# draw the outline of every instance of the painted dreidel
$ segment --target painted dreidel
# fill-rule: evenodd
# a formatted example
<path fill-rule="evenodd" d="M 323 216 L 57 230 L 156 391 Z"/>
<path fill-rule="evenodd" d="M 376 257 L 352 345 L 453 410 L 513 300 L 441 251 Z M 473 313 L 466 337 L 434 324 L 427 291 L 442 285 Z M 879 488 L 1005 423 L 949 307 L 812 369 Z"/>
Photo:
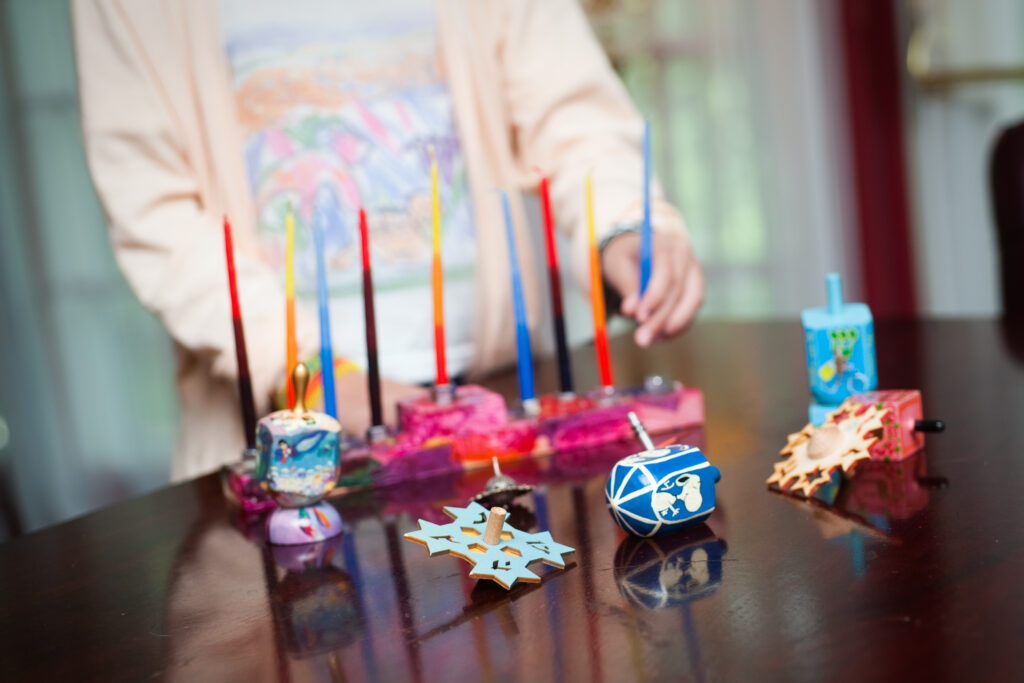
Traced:
<path fill-rule="evenodd" d="M 873 390 L 878 386 L 872 314 L 866 303 L 843 303 L 841 278 L 838 273 L 829 273 L 826 277 L 828 306 L 805 309 L 801 315 L 804 332 L 808 378 L 812 400 L 808 415 L 812 423 L 821 424 L 826 413 L 834 409 L 846 399 L 855 394 Z"/>
<path fill-rule="evenodd" d="M 292 375 L 295 392 L 295 403 L 291 410 L 279 410 L 259 420 L 257 431 L 259 458 L 257 474 L 262 486 L 280 507 L 267 518 L 267 536 L 270 544 L 289 545 L 320 541 L 340 534 L 342 529 L 340 516 L 335 508 L 322 500 L 335 487 L 340 463 L 339 441 L 341 430 L 339 422 L 326 414 L 308 410 L 305 404 L 305 393 L 309 375 L 306 365 L 298 363 Z"/>
<path fill-rule="evenodd" d="M 828 420 L 838 422 L 848 413 L 858 414 L 866 410 L 866 406 L 873 405 L 883 412 L 883 428 L 879 435 L 879 440 L 871 446 L 869 453 L 872 459 L 887 462 L 897 462 L 908 458 L 924 446 L 924 433 L 938 433 L 944 431 L 945 425 L 942 420 L 924 419 L 920 390 L 881 390 L 858 395 L 846 400 L 837 410 L 829 415 Z"/>
<path fill-rule="evenodd" d="M 647 537 L 668 533 L 702 522 L 711 514 L 716 504 L 715 484 L 720 480 L 720 471 L 708 461 L 698 447 L 676 444 L 660 448 L 655 447 L 634 413 L 629 413 L 629 419 L 645 449 L 620 460 L 614 465 L 606 483 L 605 492 L 609 510 L 615 520 L 624 530 L 633 535 Z"/>
<path fill-rule="evenodd" d="M 406 539 L 426 546 L 431 556 L 449 553 L 474 565 L 468 576 L 478 579 L 490 579 L 508 590 L 518 581 L 537 584 L 541 577 L 529 570 L 529 565 L 539 561 L 562 570 L 565 566 L 563 555 L 574 552 L 574 548 L 555 542 L 549 532 L 529 533 L 512 527 L 506 520 L 507 513 L 504 508 L 495 507 L 488 510 L 478 503 L 472 501 L 467 508 L 444 507 L 444 512 L 454 520 L 441 526 L 422 519 L 418 520 L 419 530 L 404 534 Z"/>
<path fill-rule="evenodd" d="M 871 403 L 856 411 L 840 409 L 830 412 L 824 424 L 818 427 L 809 422 L 801 431 L 788 435 L 787 444 L 779 453 L 785 458 L 774 465 L 773 473 L 765 483 L 787 494 L 812 497 L 823 487 L 833 487 L 828 504 L 834 501 L 840 476 L 852 471 L 859 463 L 870 459 L 870 449 L 879 439 L 878 434 L 883 430 L 886 411 Z"/>
<path fill-rule="evenodd" d="M 884 390 L 858 395 L 848 399 L 827 415 L 819 427 L 810 422 L 800 431 L 789 435 L 786 446 L 779 452 L 785 458 L 774 465 L 774 471 L 767 481 L 768 485 L 784 493 L 816 498 L 828 504 L 835 503 L 844 476 L 849 474 L 863 462 L 869 460 L 881 463 L 898 463 L 920 451 L 924 444 L 924 432 L 942 432 L 946 426 L 942 420 L 922 419 L 922 406 L 920 392 L 916 390 Z"/>

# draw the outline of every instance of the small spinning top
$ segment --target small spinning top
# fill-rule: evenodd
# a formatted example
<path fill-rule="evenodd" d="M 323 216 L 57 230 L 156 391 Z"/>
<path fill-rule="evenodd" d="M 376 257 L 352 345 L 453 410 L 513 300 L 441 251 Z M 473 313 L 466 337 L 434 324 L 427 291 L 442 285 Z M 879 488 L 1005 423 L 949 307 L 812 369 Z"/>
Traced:
<path fill-rule="evenodd" d="M 508 590 L 517 582 L 538 583 L 542 578 L 529 569 L 529 565 L 540 562 L 559 569 L 565 569 L 564 555 L 574 552 L 573 548 L 554 541 L 549 532 L 528 533 L 511 526 L 506 519 L 506 510 L 497 506 L 488 510 L 478 503 L 472 501 L 467 508 L 445 507 L 444 512 L 454 520 L 446 525 L 438 525 L 425 520 L 419 520 L 419 529 L 405 534 L 405 538 L 425 546 L 431 555 L 450 554 L 473 564 L 470 578 L 493 580 Z"/>
<path fill-rule="evenodd" d="M 716 500 L 715 484 L 721 479 L 719 469 L 710 464 L 698 447 L 676 444 L 660 448 L 655 447 L 636 415 L 631 412 L 628 417 L 645 450 L 631 455 L 617 462 L 609 475 L 605 489 L 609 511 L 621 528 L 633 535 L 646 537 L 658 535 L 699 523 L 708 517 L 715 508 Z"/>
<path fill-rule="evenodd" d="M 520 484 L 510 477 L 501 472 L 497 457 L 492 457 L 494 475 L 486 482 L 484 490 L 472 498 L 472 502 L 481 503 L 488 507 L 499 506 L 505 507 L 515 499 L 524 494 L 532 491 L 533 486 Z"/>
<path fill-rule="evenodd" d="M 295 393 L 295 402 L 291 410 L 279 410 L 264 417 L 258 422 L 257 437 L 259 460 L 256 473 L 261 485 L 280 507 L 267 519 L 268 537 L 271 543 L 286 545 L 319 541 L 341 533 L 341 523 L 337 511 L 329 504 L 320 502 L 336 485 L 340 461 L 339 442 L 341 431 L 339 422 L 329 415 L 309 410 L 304 401 L 309 374 L 305 365 L 300 363 L 295 366 L 292 376 Z"/>

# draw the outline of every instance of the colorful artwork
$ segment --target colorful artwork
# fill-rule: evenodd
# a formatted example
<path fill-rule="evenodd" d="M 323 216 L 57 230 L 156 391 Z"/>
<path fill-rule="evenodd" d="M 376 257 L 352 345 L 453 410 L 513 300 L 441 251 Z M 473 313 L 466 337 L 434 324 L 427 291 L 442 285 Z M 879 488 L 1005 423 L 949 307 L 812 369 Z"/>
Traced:
<path fill-rule="evenodd" d="M 385 375 L 408 381 L 429 380 L 430 356 L 417 351 L 428 348 L 434 332 L 429 285 L 432 255 L 429 147 L 436 149 L 440 199 L 444 207 L 442 243 L 447 294 L 462 305 L 449 307 L 446 323 L 452 372 L 460 372 L 469 360 L 473 318 L 475 237 L 466 173 L 436 38 L 432 7 L 402 4 L 398 13 L 391 0 L 372 3 L 338 3 L 325 0 L 297 0 L 286 8 L 267 0 L 225 1 L 222 21 L 244 142 L 245 161 L 255 205 L 263 259 L 284 276 L 286 246 L 285 221 L 289 205 L 295 209 L 295 294 L 301 299 L 314 299 L 316 266 L 309 236 L 317 210 L 324 219 L 324 248 L 336 351 L 346 358 L 362 359 L 361 329 L 351 329 L 362 303 L 358 219 L 360 206 L 366 209 L 372 238 L 375 284 L 382 304 L 409 312 L 407 316 L 381 317 L 377 332 L 396 351 L 381 358 Z"/>

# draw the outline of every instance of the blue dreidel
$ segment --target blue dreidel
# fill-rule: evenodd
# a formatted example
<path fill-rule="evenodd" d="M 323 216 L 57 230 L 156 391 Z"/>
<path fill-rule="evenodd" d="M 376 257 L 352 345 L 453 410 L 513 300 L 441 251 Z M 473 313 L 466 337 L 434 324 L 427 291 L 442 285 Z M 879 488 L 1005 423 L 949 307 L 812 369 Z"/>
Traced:
<path fill-rule="evenodd" d="M 697 524 L 706 519 L 716 507 L 715 485 L 720 479 L 720 470 L 709 463 L 698 447 L 677 444 L 656 449 L 635 414 L 631 412 L 628 417 L 646 450 L 627 456 L 615 464 L 606 483 L 606 498 L 610 512 L 617 523 L 630 534 L 646 537 L 664 534 Z"/>
<path fill-rule="evenodd" d="M 340 534 L 342 530 L 341 520 L 336 508 L 321 500 L 336 486 L 340 461 L 339 442 L 341 428 L 337 420 L 326 414 L 308 410 L 305 405 L 305 392 L 309 374 L 305 364 L 298 363 L 292 375 L 295 392 L 295 404 L 291 410 L 279 410 L 259 420 L 257 431 L 259 458 L 256 474 L 261 484 L 279 506 L 267 519 L 267 534 L 269 542 L 276 545 L 291 545 L 317 542 Z"/>
<path fill-rule="evenodd" d="M 812 423 L 819 424 L 825 413 L 832 410 L 852 395 L 872 390 L 877 387 L 877 374 L 872 316 L 869 307 L 862 303 L 843 303 L 842 286 L 839 273 L 829 273 L 826 277 L 828 306 L 805 309 L 801 315 L 804 332 L 808 377 L 812 400 L 809 415 Z"/>

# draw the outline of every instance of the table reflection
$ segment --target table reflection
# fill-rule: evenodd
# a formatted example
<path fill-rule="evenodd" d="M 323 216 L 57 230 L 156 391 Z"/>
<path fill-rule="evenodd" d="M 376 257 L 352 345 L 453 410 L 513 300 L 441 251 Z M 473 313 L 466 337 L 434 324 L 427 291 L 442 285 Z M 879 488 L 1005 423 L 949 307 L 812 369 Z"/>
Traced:
<path fill-rule="evenodd" d="M 645 538 L 627 536 L 619 545 L 615 556 L 614 575 L 619 591 L 634 606 L 650 609 L 671 607 L 699 600 L 714 593 L 722 583 L 722 560 L 727 550 L 726 542 L 718 538 L 707 525 L 701 524 L 696 527 L 664 536 Z"/>
<path fill-rule="evenodd" d="M 340 553 L 342 538 L 336 537 L 322 542 L 299 546 L 271 546 L 269 550 L 275 564 L 285 570 L 284 576 L 278 580 L 277 572 L 270 572 L 268 590 L 275 629 L 281 636 L 290 657 L 303 658 L 330 653 L 349 646 L 359 638 L 363 630 L 362 610 L 351 575 L 335 563 Z"/>

